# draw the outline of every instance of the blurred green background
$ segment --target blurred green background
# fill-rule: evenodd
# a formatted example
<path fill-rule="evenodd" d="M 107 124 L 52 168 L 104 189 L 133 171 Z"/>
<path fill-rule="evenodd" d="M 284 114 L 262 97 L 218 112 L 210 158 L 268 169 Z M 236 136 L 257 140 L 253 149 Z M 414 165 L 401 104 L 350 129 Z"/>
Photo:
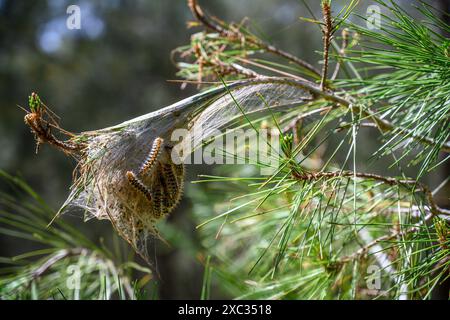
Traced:
<path fill-rule="evenodd" d="M 24 113 L 17 105 L 26 107 L 28 95 L 33 91 L 38 92 L 45 103 L 62 118 L 61 127 L 73 132 L 78 132 L 106 127 L 171 104 L 196 92 L 197 88 L 191 85 L 182 90 L 179 84 L 166 81 L 175 78 L 176 69 L 170 58 L 171 50 L 187 43 L 194 30 L 187 29 L 186 21 L 194 20 L 184 0 L 119 1 L 73 1 L 45 0 L 33 1 L 0 0 L 0 168 L 25 180 L 56 210 L 67 197 L 75 161 L 44 144 L 36 156 L 33 136 L 23 122 Z M 250 1 L 224 0 L 200 1 L 207 10 L 225 20 L 238 22 L 249 16 L 251 27 L 267 40 L 319 67 L 321 36 L 317 26 L 299 19 L 300 15 L 310 17 L 300 0 L 256 0 Z M 170 218 L 174 230 L 185 235 L 185 247 L 157 247 L 157 262 L 162 278 L 159 294 L 161 298 L 198 298 L 201 290 L 203 268 L 194 254 L 197 246 L 194 222 L 190 218 L 191 201 L 188 195 Z M 95 221 L 83 223 L 79 217 L 68 217 L 69 221 L 94 239 L 107 236 L 114 231 L 108 223 Z M 29 250 L 28 244 L 0 238 L 0 256 L 9 256 Z M 81 9 L 81 30 L 70 30 L 66 27 L 67 7 L 76 3 Z M 188 166 L 188 181 L 195 179 L 197 174 L 212 171 L 212 167 Z M 375 141 L 364 146 L 361 152 L 368 157 L 375 148 Z M 319 17 L 319 1 L 314 0 L 308 2 Z M 449 1 L 428 1 L 445 10 Z M 363 0 L 358 8 L 362 12 L 373 2 Z M 202 191 L 187 183 L 187 194 Z M 364 134 L 368 141 L 376 135 L 369 130 Z M 381 161 L 372 171 L 384 171 Z M 335 11 L 345 1 L 334 1 Z M 408 6 L 414 1 L 395 1 Z"/>

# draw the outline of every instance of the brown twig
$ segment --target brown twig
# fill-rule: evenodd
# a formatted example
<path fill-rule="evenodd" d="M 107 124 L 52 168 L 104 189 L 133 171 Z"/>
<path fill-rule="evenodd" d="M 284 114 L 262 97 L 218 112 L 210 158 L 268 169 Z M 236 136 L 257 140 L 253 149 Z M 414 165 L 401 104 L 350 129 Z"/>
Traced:
<path fill-rule="evenodd" d="M 36 93 L 32 92 L 31 96 L 34 100 L 36 104 L 32 109 L 32 113 L 25 110 L 27 113 L 24 118 L 25 123 L 30 127 L 35 136 L 37 142 L 36 153 L 37 153 L 41 144 L 48 143 L 58 148 L 67 154 L 73 154 L 79 151 L 83 148 L 83 144 L 75 143 L 69 139 L 66 141 L 61 141 L 52 134 L 51 129 L 53 128 L 66 135 L 72 138 L 76 136 L 60 127 L 56 119 L 59 119 L 49 108 L 42 103 Z M 43 116 L 48 116 L 49 121 L 45 120 Z"/>
<path fill-rule="evenodd" d="M 67 154 L 71 154 L 80 150 L 81 146 L 68 141 L 66 142 L 62 141 L 58 139 L 52 134 L 50 129 L 51 127 L 46 121 L 41 119 L 36 113 L 28 113 L 24 119 L 26 124 L 30 127 L 32 131 L 35 135 L 37 142 L 37 147 L 36 151 L 40 150 L 39 149 L 39 145 L 44 143 L 48 143 L 53 145 Z"/>
<path fill-rule="evenodd" d="M 435 216 L 440 215 L 450 216 L 449 211 L 439 208 L 434 200 L 432 193 L 428 187 L 424 184 L 413 179 L 399 179 L 391 177 L 387 177 L 375 174 L 370 173 L 366 173 L 347 171 L 325 172 L 317 172 L 313 173 L 309 172 L 305 173 L 299 173 L 293 170 L 292 174 L 295 179 L 303 181 L 307 181 L 318 180 L 323 178 L 328 179 L 340 177 L 354 177 L 364 179 L 369 179 L 379 181 L 383 183 L 391 186 L 396 185 L 400 186 L 404 185 L 408 185 L 413 186 L 414 190 L 422 191 L 425 195 L 428 203 L 430 207 L 431 214 Z"/>
<path fill-rule="evenodd" d="M 188 5 L 193 14 L 197 20 L 201 22 L 206 28 L 216 32 L 230 39 L 242 40 L 243 38 L 247 42 L 257 46 L 262 49 L 266 51 L 284 58 L 294 63 L 311 72 L 316 76 L 320 76 L 320 72 L 313 66 L 305 61 L 291 54 L 281 50 L 272 45 L 266 43 L 258 39 L 247 37 L 238 30 L 234 28 L 233 30 L 225 26 L 223 22 L 216 18 L 210 19 L 205 15 L 202 9 L 196 0 L 188 0 Z"/>
<path fill-rule="evenodd" d="M 333 30 L 331 15 L 331 8 L 330 3 L 326 0 L 322 0 L 322 10 L 323 18 L 324 22 L 322 30 L 323 34 L 323 62 L 321 78 L 320 87 L 323 91 L 325 89 L 328 70 L 329 55 L 329 51 L 332 34 L 332 28 Z"/>
<path fill-rule="evenodd" d="M 382 176 L 376 174 L 355 172 L 349 171 L 336 171 L 334 172 L 323 172 L 298 174 L 294 174 L 294 178 L 301 180 L 317 180 L 323 178 L 327 179 L 339 177 L 355 177 L 365 179 L 370 179 L 380 181 L 386 184 L 391 185 L 410 184 L 414 184 L 418 182 L 414 180 L 403 180 L 405 179 L 400 180 L 395 178 Z"/>

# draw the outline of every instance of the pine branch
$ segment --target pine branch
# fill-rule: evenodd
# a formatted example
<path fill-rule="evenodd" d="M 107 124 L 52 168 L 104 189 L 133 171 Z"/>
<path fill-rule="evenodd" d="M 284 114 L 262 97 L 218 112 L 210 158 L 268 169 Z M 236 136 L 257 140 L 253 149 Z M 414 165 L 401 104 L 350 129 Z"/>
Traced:
<path fill-rule="evenodd" d="M 262 40 L 244 35 L 238 30 L 233 30 L 225 26 L 225 24 L 216 18 L 213 21 L 207 18 L 199 4 L 198 5 L 197 0 L 188 0 L 188 5 L 192 12 L 195 17 L 207 28 L 220 34 L 225 37 L 239 41 L 243 39 L 248 42 L 257 46 L 265 51 L 269 52 L 284 58 L 288 60 L 313 73 L 314 75 L 319 76 L 320 72 L 316 68 L 310 64 L 295 56 L 277 48 L 274 46 L 263 42 Z"/>
<path fill-rule="evenodd" d="M 322 4 L 323 24 L 322 33 L 323 31 L 323 64 L 321 78 L 320 87 L 323 91 L 326 86 L 329 58 L 329 52 L 332 35 L 333 29 L 331 14 L 331 5 L 329 0 L 322 0 Z"/>
<path fill-rule="evenodd" d="M 354 177 L 379 181 L 391 186 L 395 185 L 400 186 L 410 185 L 416 190 L 422 191 L 426 196 L 431 209 L 431 218 L 438 215 L 449 216 L 450 218 L 450 213 L 446 210 L 438 207 L 429 188 L 425 184 L 421 183 L 414 179 L 409 179 L 409 180 L 383 176 L 375 174 L 348 171 L 326 172 L 319 172 L 313 173 L 309 172 L 305 173 L 299 173 L 293 169 L 292 173 L 293 177 L 300 181 L 307 181 L 318 180 L 323 178 L 326 179 L 346 177 L 352 178 Z"/>

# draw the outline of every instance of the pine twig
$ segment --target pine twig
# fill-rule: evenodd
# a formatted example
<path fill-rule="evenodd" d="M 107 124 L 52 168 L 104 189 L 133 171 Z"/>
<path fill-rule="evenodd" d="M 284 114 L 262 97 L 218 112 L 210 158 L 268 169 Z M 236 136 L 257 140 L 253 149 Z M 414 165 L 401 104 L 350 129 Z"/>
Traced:
<path fill-rule="evenodd" d="M 284 58 L 294 63 L 311 72 L 316 76 L 320 76 L 320 72 L 313 66 L 305 61 L 291 54 L 279 49 L 272 45 L 266 43 L 259 39 L 247 37 L 237 30 L 232 30 L 226 27 L 225 24 L 215 17 L 213 22 L 207 18 L 199 4 L 198 5 L 197 0 L 188 0 L 188 5 L 193 14 L 199 22 L 201 22 L 206 28 L 216 32 L 228 38 L 233 39 L 240 39 L 245 38 L 246 41 L 257 46 L 262 49 L 266 51 Z"/>
<path fill-rule="evenodd" d="M 324 23 L 322 30 L 323 34 L 323 62 L 321 78 L 320 87 L 323 91 L 325 89 L 328 70 L 329 51 L 332 34 L 333 24 L 332 26 L 331 11 L 331 6 L 329 0 L 322 0 L 322 11 Z"/>
<path fill-rule="evenodd" d="M 73 154 L 79 151 L 83 148 L 83 144 L 78 144 L 71 141 L 62 141 L 55 137 L 51 132 L 51 128 L 54 128 L 67 135 L 73 137 L 74 135 L 60 128 L 57 122 L 54 118 L 54 115 L 46 105 L 42 103 L 38 95 L 33 92 L 29 98 L 29 105 L 31 112 L 26 111 L 27 113 L 24 118 L 25 123 L 30 127 L 35 136 L 37 142 L 36 153 L 37 153 L 41 144 L 48 143 L 63 151 L 65 154 Z M 49 117 L 50 121 L 44 119 L 45 114 Z"/>
<path fill-rule="evenodd" d="M 423 192 L 427 199 L 430 209 L 432 216 L 436 216 L 441 215 L 446 216 L 450 216 L 450 213 L 446 210 L 438 207 L 429 188 L 424 184 L 413 179 L 397 179 L 392 177 L 388 177 L 370 173 L 366 173 L 347 171 L 326 172 L 308 173 L 299 173 L 294 170 L 293 169 L 292 174 L 295 179 L 302 181 L 307 181 L 318 180 L 323 178 L 327 179 L 340 177 L 355 177 L 365 179 L 375 180 L 391 186 L 395 185 L 399 186 L 404 185 L 409 185 L 414 186 L 415 190 L 419 190 Z"/>

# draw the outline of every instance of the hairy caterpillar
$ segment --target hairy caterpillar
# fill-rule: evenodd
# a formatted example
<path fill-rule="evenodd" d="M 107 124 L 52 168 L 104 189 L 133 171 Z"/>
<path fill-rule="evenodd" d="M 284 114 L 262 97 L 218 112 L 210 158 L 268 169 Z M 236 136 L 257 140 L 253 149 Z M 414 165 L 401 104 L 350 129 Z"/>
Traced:
<path fill-rule="evenodd" d="M 167 181 L 165 177 L 163 167 L 161 167 L 161 171 L 162 175 L 159 176 L 162 191 L 163 193 L 162 201 L 161 214 L 164 216 L 168 215 L 171 210 L 173 207 L 173 203 L 172 196 L 169 191 L 168 188 Z"/>
<path fill-rule="evenodd" d="M 151 192 L 136 176 L 132 171 L 127 171 L 126 176 L 128 180 L 128 181 L 134 188 L 140 192 L 151 202 L 152 202 L 152 196 Z"/>
<path fill-rule="evenodd" d="M 175 165 L 170 157 L 170 152 L 171 146 L 166 146 L 162 150 L 164 140 L 158 136 L 152 143 L 152 147 L 146 159 L 139 169 L 138 173 L 135 171 L 126 171 L 126 177 L 129 184 L 140 193 L 146 197 L 149 202 L 149 213 L 144 219 L 152 218 L 156 221 L 166 216 L 171 212 L 181 199 L 184 176 L 184 165 Z M 168 153 L 164 153 L 164 157 L 161 157 L 163 150 Z M 146 224 L 146 228 L 150 228 L 152 223 L 149 225 Z"/>
<path fill-rule="evenodd" d="M 184 164 L 180 163 L 182 164 L 172 164 L 174 169 L 175 174 L 177 178 L 178 182 L 179 185 L 182 186 L 184 179 L 184 173 L 185 171 Z"/>
<path fill-rule="evenodd" d="M 162 167 L 162 171 L 167 188 L 168 194 L 174 200 L 179 192 L 179 182 L 178 182 L 176 174 L 172 165 L 170 164 L 164 164 Z"/>
<path fill-rule="evenodd" d="M 154 200 L 153 201 L 153 211 L 155 218 L 160 219 L 163 215 L 162 210 L 163 204 L 163 197 L 162 187 L 160 183 L 159 179 L 156 179 L 155 182 L 152 187 Z"/>
<path fill-rule="evenodd" d="M 160 152 L 160 150 L 164 140 L 162 138 L 158 137 L 154 140 L 154 141 L 150 152 L 146 159 L 141 166 L 139 170 L 139 175 L 143 175 L 147 173 L 153 166 L 157 159 Z"/>

